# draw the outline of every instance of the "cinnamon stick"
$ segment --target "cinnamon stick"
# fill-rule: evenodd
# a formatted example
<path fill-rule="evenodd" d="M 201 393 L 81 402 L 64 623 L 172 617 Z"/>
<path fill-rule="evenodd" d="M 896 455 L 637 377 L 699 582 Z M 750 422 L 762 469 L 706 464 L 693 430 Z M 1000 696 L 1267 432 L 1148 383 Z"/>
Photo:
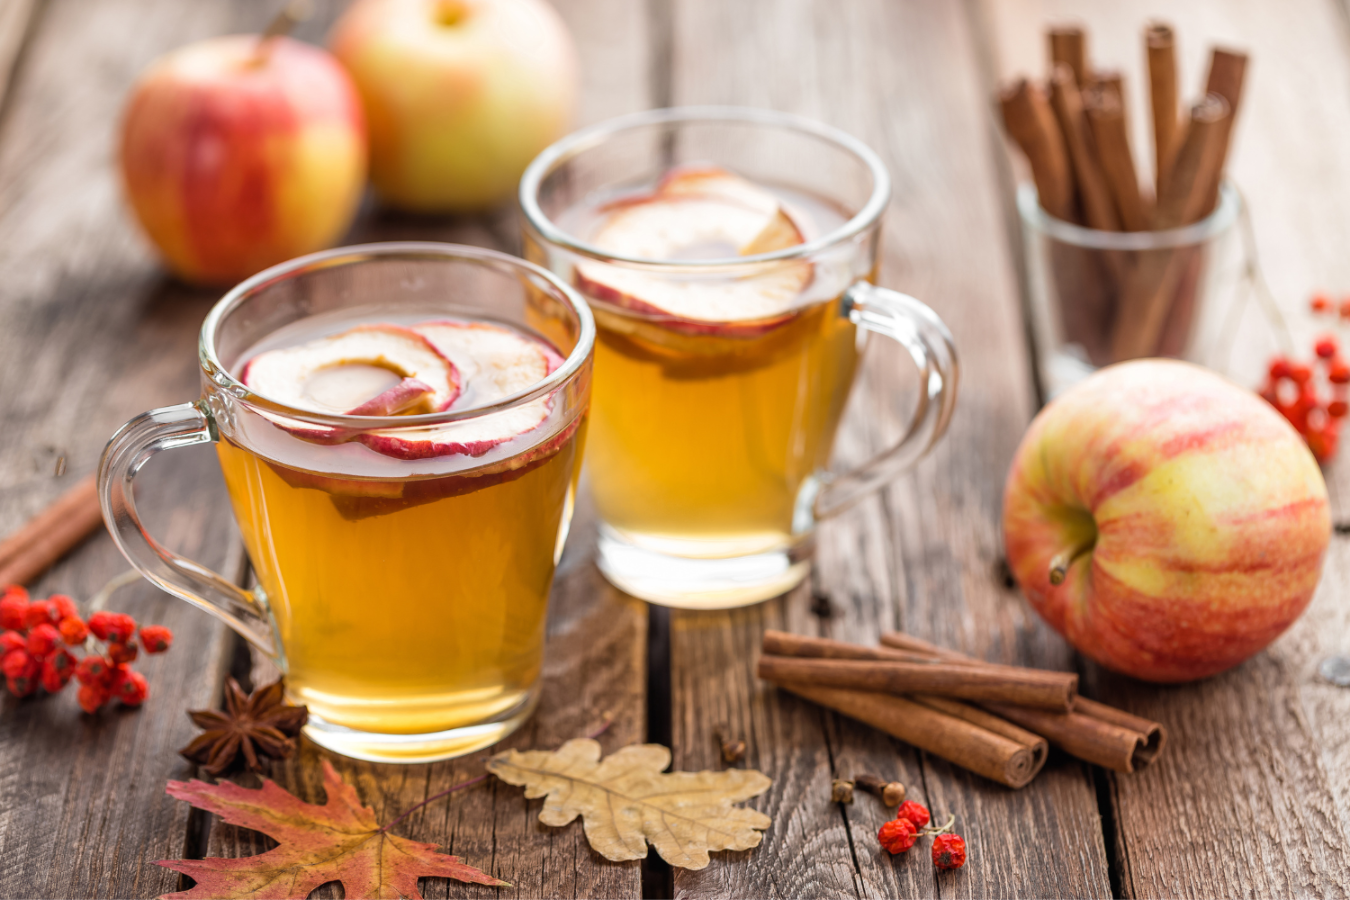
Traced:
<path fill-rule="evenodd" d="M 1040 715 L 1043 711 L 1001 704 L 980 703 L 990 712 L 1020 725 L 1079 758 L 1123 772 L 1131 772 L 1144 767 L 1158 757 L 1166 743 L 1166 731 L 1160 724 L 1078 695 L 1072 713 Z M 889 632 L 881 636 L 882 645 L 907 652 L 925 654 L 952 664 L 979 664 L 979 660 L 899 632 Z"/>
<path fill-rule="evenodd" d="M 1101 167 L 1124 229 L 1128 231 L 1142 231 L 1148 228 L 1151 212 L 1140 191 L 1136 170 L 1128 138 L 1128 129 L 1119 95 L 1106 84 L 1091 86 L 1083 95 L 1084 107 L 1093 135 Z"/>
<path fill-rule="evenodd" d="M 1227 101 L 1219 94 L 1210 94 L 1193 107 L 1179 148 L 1160 190 L 1153 216 L 1153 228 L 1159 230 L 1176 228 L 1199 220 L 1208 210 L 1208 191 L 1222 165 L 1224 127 L 1232 115 Z M 1120 361 L 1156 354 L 1160 335 L 1186 264 L 1187 253 L 1168 251 L 1143 254 L 1125 287 L 1112 332 L 1112 359 Z"/>
<path fill-rule="evenodd" d="M 1148 764 L 1155 758 L 1162 745 L 1161 729 L 1157 727 L 1155 741 L 1144 733 L 1079 712 L 1058 713 L 1025 707 L 1002 704 L 983 704 L 989 711 L 1032 730 L 1076 757 L 1112 770 L 1129 773 Z"/>
<path fill-rule="evenodd" d="M 1072 220 L 1074 216 L 1074 197 L 1072 175 L 1062 134 L 1044 94 L 1023 78 L 1001 90 L 999 99 L 1006 132 L 1015 140 L 1030 163 L 1041 206 L 1051 215 L 1064 220 Z"/>
<path fill-rule="evenodd" d="M 865 660 L 806 658 L 762 655 L 758 667 L 759 677 L 773 681 L 794 681 L 855 690 L 901 694 L 924 693 L 983 702 L 1000 702 L 1060 711 L 1070 710 L 1077 690 L 1077 674 L 1055 673 L 1011 667 L 973 666 L 939 662 L 915 663 L 893 660 Z"/>
<path fill-rule="evenodd" d="M 1207 215 L 1214 207 L 1217 201 L 1219 187 L 1231 142 L 1232 134 L 1241 100 L 1248 58 L 1246 54 L 1217 47 L 1212 50 L 1210 67 L 1207 79 L 1206 92 L 1224 97 L 1229 105 L 1231 115 L 1221 124 L 1220 146 L 1217 164 L 1209 173 L 1202 213 Z"/>
<path fill-rule="evenodd" d="M 1086 225 L 1098 230 L 1113 231 L 1119 230 L 1119 222 L 1105 178 L 1101 171 L 1083 106 L 1081 94 L 1073 72 L 1067 64 L 1057 64 L 1051 79 L 1051 103 L 1063 133 L 1073 174 L 1082 203 Z"/>
<path fill-rule="evenodd" d="M 896 660 L 928 664 L 934 660 L 932 654 L 885 647 L 868 647 L 830 639 L 801 635 L 774 630 L 767 630 L 762 637 L 762 652 L 767 655 L 862 660 Z"/>
<path fill-rule="evenodd" d="M 919 694 L 910 696 L 913 701 L 964 720 L 1029 748 L 1038 767 L 1048 752 L 1047 741 L 1042 737 L 979 707 L 947 698 Z"/>
<path fill-rule="evenodd" d="M 1178 107 L 1178 80 L 1174 32 L 1168 24 L 1152 23 L 1146 27 L 1144 35 L 1150 84 L 1150 99 L 1154 141 L 1155 171 L 1155 187 L 1160 191 L 1174 151 L 1179 122 Z"/>
<path fill-rule="evenodd" d="M 1049 52 L 1052 69 L 1061 64 L 1067 65 L 1073 73 L 1075 84 L 1081 87 L 1086 84 L 1089 73 L 1087 58 L 1086 34 L 1083 28 L 1076 26 L 1060 26 L 1048 30 Z"/>
<path fill-rule="evenodd" d="M 0 544 L 0 586 L 7 584 L 26 584 L 42 573 L 103 523 L 95 477 L 91 475 L 78 482 L 55 501 Z"/>
<path fill-rule="evenodd" d="M 798 681 L 770 679 L 786 690 L 863 722 L 917 747 L 985 777 L 1013 788 L 1024 787 L 1044 765 L 1044 753 L 1038 758 L 1032 748 L 970 722 L 908 699 L 884 694 L 825 687 Z"/>

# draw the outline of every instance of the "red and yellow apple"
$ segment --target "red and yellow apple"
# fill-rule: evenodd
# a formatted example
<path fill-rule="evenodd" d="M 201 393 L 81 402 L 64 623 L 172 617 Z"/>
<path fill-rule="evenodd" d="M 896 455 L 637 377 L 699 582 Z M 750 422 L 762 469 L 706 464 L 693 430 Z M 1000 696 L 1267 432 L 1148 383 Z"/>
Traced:
<path fill-rule="evenodd" d="M 543 0 L 356 0 L 334 27 L 329 46 L 351 74 L 360 93 L 370 126 L 372 183 L 381 199 L 392 206 L 423 212 L 459 212 L 487 208 L 511 196 L 527 163 L 568 129 L 576 102 L 579 75 L 575 49 L 560 16 Z"/>
<path fill-rule="evenodd" d="M 174 273 L 195 283 L 231 283 L 284 260 L 333 245 L 349 228 L 364 187 L 367 155 L 364 116 L 355 90 L 343 68 L 325 51 L 281 36 L 261 43 L 257 36 L 241 35 L 206 40 L 175 50 L 154 63 L 134 88 L 123 116 L 120 159 L 126 193 L 138 219 Z"/>
<path fill-rule="evenodd" d="M 1145 360 L 1108 367 L 1057 398 L 1035 418 L 1018 449 L 1005 485 L 1003 525 L 1008 563 L 1030 604 L 1080 651 L 1107 668 L 1148 681 L 1177 682 L 1208 676 L 1232 667 L 1264 648 L 1302 613 L 1317 586 L 1331 528 L 1325 484 L 1310 451 L 1290 425 L 1261 398 L 1206 370 L 1179 361 Z"/>

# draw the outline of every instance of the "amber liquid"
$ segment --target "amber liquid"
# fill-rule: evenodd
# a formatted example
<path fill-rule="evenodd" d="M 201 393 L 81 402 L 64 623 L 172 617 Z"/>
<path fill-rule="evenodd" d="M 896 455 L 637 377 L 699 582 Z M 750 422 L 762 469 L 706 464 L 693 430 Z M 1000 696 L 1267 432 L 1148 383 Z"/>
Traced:
<path fill-rule="evenodd" d="M 359 730 L 387 733 L 427 733 L 488 721 L 522 703 L 540 675 L 548 593 L 572 492 L 580 436 L 577 432 L 551 454 L 507 475 L 463 473 L 420 481 L 388 482 L 333 479 L 281 466 L 225 439 L 218 444 L 220 462 L 244 540 L 284 649 L 288 692 L 325 721 Z M 397 497 L 358 496 L 383 489 Z"/>
<path fill-rule="evenodd" d="M 628 543 L 678 557 L 734 558 L 790 546 L 803 528 L 809 528 L 809 499 L 802 491 L 808 480 L 826 468 L 860 355 L 857 329 L 842 312 L 840 297 L 826 286 L 843 287 L 819 267 L 815 279 L 788 318 L 767 323 L 729 323 L 728 327 L 705 327 L 641 316 L 589 297 L 598 328 L 588 456 L 590 477 L 598 510 L 606 526 Z M 809 198 L 791 196 L 796 207 L 808 206 L 818 230 L 829 230 L 845 220 L 837 211 Z M 575 228 L 585 229 L 585 214 L 577 213 Z"/>

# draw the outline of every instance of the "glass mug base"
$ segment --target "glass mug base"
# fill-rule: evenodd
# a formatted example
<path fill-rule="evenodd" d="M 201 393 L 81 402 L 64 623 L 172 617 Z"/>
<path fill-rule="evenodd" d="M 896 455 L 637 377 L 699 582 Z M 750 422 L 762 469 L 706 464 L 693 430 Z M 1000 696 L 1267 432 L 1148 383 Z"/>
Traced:
<path fill-rule="evenodd" d="M 673 554 L 641 545 L 617 530 L 601 523 L 597 544 L 597 565 L 608 581 L 628 594 L 653 604 L 680 609 L 701 610 L 729 609 L 757 604 L 790 591 L 809 575 L 811 543 L 808 539 L 789 546 L 734 556 L 713 557 Z"/>
<path fill-rule="evenodd" d="M 334 724 L 314 715 L 310 716 L 304 732 L 307 737 L 322 747 L 348 757 L 373 762 L 400 763 L 429 763 L 462 756 L 495 744 L 511 734 L 530 717 L 539 701 L 540 689 L 537 683 L 516 705 L 485 722 L 431 733 L 396 734 L 361 731 Z"/>

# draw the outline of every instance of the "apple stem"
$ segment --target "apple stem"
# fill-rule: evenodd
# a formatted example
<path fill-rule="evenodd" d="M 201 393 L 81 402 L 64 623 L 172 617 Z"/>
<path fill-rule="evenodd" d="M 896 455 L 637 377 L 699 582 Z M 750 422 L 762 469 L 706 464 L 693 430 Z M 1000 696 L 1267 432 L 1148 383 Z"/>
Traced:
<path fill-rule="evenodd" d="M 306 20 L 312 15 L 313 9 L 311 0 L 290 0 L 271 22 L 259 38 L 254 57 L 254 63 L 260 65 L 266 62 L 274 38 L 288 35 L 297 24 Z"/>
<path fill-rule="evenodd" d="M 1068 570 L 1077 559 L 1092 549 L 1095 544 L 1095 534 L 1093 539 L 1058 554 L 1051 559 L 1049 573 L 1049 580 L 1052 585 L 1059 585 L 1065 580 Z"/>

